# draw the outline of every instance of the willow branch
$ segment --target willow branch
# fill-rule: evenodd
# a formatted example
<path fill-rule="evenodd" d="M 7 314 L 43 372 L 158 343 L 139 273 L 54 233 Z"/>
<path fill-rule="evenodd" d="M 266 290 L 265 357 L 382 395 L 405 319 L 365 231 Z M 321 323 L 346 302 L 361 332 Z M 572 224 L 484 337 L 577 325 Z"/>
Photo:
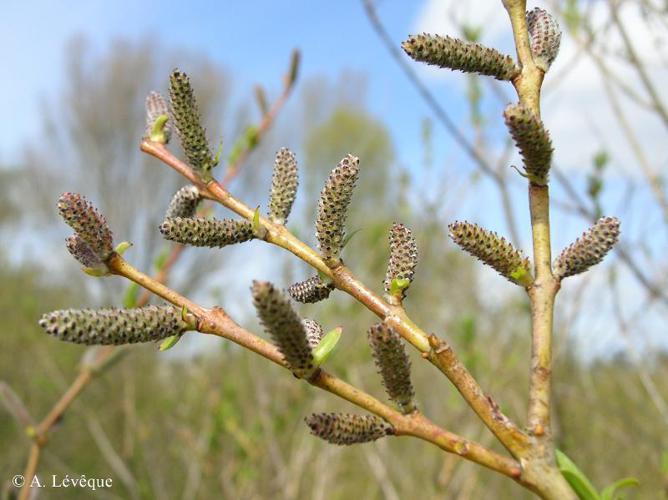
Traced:
<path fill-rule="evenodd" d="M 498 419 L 499 409 L 484 392 L 473 377 L 453 353 L 450 363 L 444 363 L 442 358 L 433 353 L 428 334 L 418 327 L 406 314 L 403 308 L 388 303 L 358 280 L 349 269 L 342 264 L 332 268 L 328 267 L 317 252 L 287 230 L 284 226 L 276 224 L 264 217 L 259 217 L 259 224 L 263 229 L 265 241 L 286 249 L 315 269 L 328 276 L 337 288 L 349 294 L 379 317 L 387 322 L 403 337 L 416 348 L 451 380 L 467 402 L 485 424 L 512 454 L 524 449 L 528 437 L 504 416 L 502 424 Z M 203 196 L 216 201 L 247 220 L 252 220 L 255 210 L 234 197 L 215 180 L 205 183 L 191 169 L 188 165 L 177 158 L 162 144 L 143 140 L 141 150 L 159 159 L 185 177 L 198 187 Z M 439 340 L 439 345 L 445 344 Z"/>
<path fill-rule="evenodd" d="M 529 432 L 535 436 L 549 435 L 550 430 L 551 364 L 554 299 L 559 287 L 557 280 L 552 276 L 549 209 L 549 187 L 530 183 L 529 194 L 535 273 L 535 281 L 528 291 L 531 302 L 532 316 L 532 341 L 528 417 Z M 534 63 L 529 41 L 526 17 L 526 1 L 503 0 L 511 21 L 518 58 L 522 66 L 522 72 L 513 82 L 521 103 L 530 109 L 536 116 L 540 117 L 540 91 L 544 74 Z"/>
<path fill-rule="evenodd" d="M 510 477 L 521 482 L 521 470 L 519 464 L 511 458 L 501 456 L 479 444 L 442 429 L 419 412 L 403 415 L 365 392 L 320 369 L 308 382 L 376 415 L 380 416 L 393 426 L 397 435 L 414 436 L 429 442 L 448 452 L 453 453 Z M 114 253 L 107 264 L 112 273 L 129 279 L 178 307 L 186 307 L 197 319 L 197 330 L 202 333 L 215 335 L 229 340 L 256 353 L 281 367 L 288 368 L 277 347 L 240 326 L 221 308 L 206 309 L 196 305 L 176 292 L 169 289 L 133 267 L 118 255 Z"/>

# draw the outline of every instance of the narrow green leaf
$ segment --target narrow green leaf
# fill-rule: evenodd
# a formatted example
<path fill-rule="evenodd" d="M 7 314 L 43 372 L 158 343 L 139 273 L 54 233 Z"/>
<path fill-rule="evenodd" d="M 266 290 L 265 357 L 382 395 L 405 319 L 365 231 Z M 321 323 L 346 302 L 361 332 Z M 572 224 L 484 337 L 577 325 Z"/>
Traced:
<path fill-rule="evenodd" d="M 133 246 L 132 242 L 127 241 L 123 241 L 116 246 L 114 250 L 117 254 L 122 255 L 124 254 L 126 250 Z"/>
<path fill-rule="evenodd" d="M 340 339 L 342 332 L 342 327 L 338 327 L 327 333 L 321 340 L 318 345 L 313 351 L 313 355 L 315 366 L 321 366 L 330 356 Z"/>
<path fill-rule="evenodd" d="M 259 143 L 259 135 L 257 127 L 253 126 L 254 125 L 249 125 L 245 131 L 244 138 L 247 150 L 253 150 Z"/>
<path fill-rule="evenodd" d="M 252 227 L 253 233 L 257 233 L 259 231 L 260 227 L 260 208 L 261 207 L 257 206 L 254 213 L 252 223 Z"/>
<path fill-rule="evenodd" d="M 639 485 L 639 481 L 633 477 L 628 477 L 619 480 L 615 482 L 608 486 L 602 491 L 600 496 L 601 500 L 616 500 L 618 491 L 622 489 Z"/>
<path fill-rule="evenodd" d="M 127 288 L 123 298 L 123 307 L 127 309 L 136 307 L 140 288 L 138 284 L 133 282 Z"/>
<path fill-rule="evenodd" d="M 589 480 L 579 468 L 575 464 L 572 460 L 559 450 L 556 450 L 556 458 L 557 464 L 562 474 L 571 486 L 581 500 L 600 500 L 599 494 Z"/>
<path fill-rule="evenodd" d="M 217 166 L 219 163 L 222 155 L 223 149 L 223 141 L 221 140 L 213 161 L 213 166 Z"/>
<path fill-rule="evenodd" d="M 359 228 L 350 233 L 351 234 L 346 235 L 341 244 L 341 249 L 345 248 L 345 247 L 355 235 L 357 235 L 361 230 L 362 232 L 363 228 Z"/>
<path fill-rule="evenodd" d="M 601 499 L 597 492 L 591 489 L 591 486 L 584 477 L 570 470 L 561 470 L 562 474 L 576 494 L 580 500 L 601 500 Z"/>
<path fill-rule="evenodd" d="M 289 71 L 288 70 L 287 81 L 288 85 L 291 87 L 293 86 L 298 77 L 301 55 L 299 49 L 294 49 L 291 55 Z"/>
<path fill-rule="evenodd" d="M 83 267 L 83 272 L 88 275 L 94 277 L 102 277 L 107 276 L 110 274 L 107 268 L 99 268 Z"/>
<path fill-rule="evenodd" d="M 668 474 L 668 451 L 664 451 L 662 454 L 661 467 L 662 472 L 666 474 Z"/>
<path fill-rule="evenodd" d="M 165 126 L 169 118 L 168 114 L 162 114 L 157 117 L 154 123 L 150 133 L 150 141 L 157 142 L 163 144 L 167 143 L 167 138 L 164 131 Z"/>
<path fill-rule="evenodd" d="M 527 269 L 523 267 L 519 267 L 512 271 L 511 270 L 510 277 L 514 282 L 520 284 L 524 286 L 528 286 L 532 284 L 533 280 L 531 274 Z"/>
<path fill-rule="evenodd" d="M 328 284 L 332 283 L 332 280 L 329 276 L 322 272 L 323 271 L 318 270 L 318 275 L 323 284 Z"/>
<path fill-rule="evenodd" d="M 182 336 L 183 335 L 174 335 L 167 338 L 162 341 L 159 347 L 159 351 L 162 352 L 166 351 L 170 349 L 176 345 Z"/>
<path fill-rule="evenodd" d="M 396 278 L 392 280 L 390 287 L 390 294 L 394 296 L 401 295 L 401 292 L 410 286 L 410 279 L 404 279 Z"/>
<path fill-rule="evenodd" d="M 161 271 L 164 267 L 171 251 L 167 248 L 163 248 L 154 260 L 153 265 L 156 271 Z"/>

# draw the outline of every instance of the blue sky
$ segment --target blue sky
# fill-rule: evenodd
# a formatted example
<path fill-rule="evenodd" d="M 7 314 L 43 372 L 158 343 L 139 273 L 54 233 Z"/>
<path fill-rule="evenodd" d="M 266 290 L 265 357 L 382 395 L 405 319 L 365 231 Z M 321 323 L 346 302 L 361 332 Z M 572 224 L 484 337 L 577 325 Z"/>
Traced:
<path fill-rule="evenodd" d="M 412 88 L 371 29 L 360 0 L 322 1 L 222 1 L 202 0 L 183 2 L 129 1 L 5 0 L 0 21 L 0 51 L 3 69 L 0 87 L 3 118 L 0 122 L 0 165 L 19 161 L 22 144 L 34 139 L 38 133 L 40 101 L 54 97 L 63 79 L 65 47 L 73 37 L 84 35 L 97 50 L 105 51 L 113 39 L 139 40 L 154 35 L 166 46 L 202 52 L 232 72 L 236 91 L 262 82 L 274 89 L 293 48 L 302 49 L 301 79 L 322 75 L 336 79 L 345 69 L 364 73 L 368 79 L 367 91 L 369 110 L 389 126 L 400 164 L 414 168 L 422 156 L 420 123 L 430 112 Z M 628 175 L 634 164 L 624 143 L 610 126 L 612 121 L 603 101 L 600 82 L 587 64 L 578 63 L 553 87 L 549 74 L 546 84 L 543 116 L 558 147 L 556 159 L 580 186 L 593 153 L 604 146 L 613 152 L 613 175 Z M 380 0 L 379 14 L 397 45 L 410 33 L 425 30 L 452 34 L 457 29 L 445 11 L 448 3 L 461 21 L 485 19 L 486 25 L 483 41 L 510 52 L 509 28 L 499 0 L 473 0 L 466 2 Z M 459 74 L 416 67 L 440 101 L 460 122 L 463 129 L 468 128 L 463 101 L 465 79 Z M 653 122 L 653 118 L 634 111 L 632 117 L 656 168 L 666 167 L 665 132 Z M 471 169 L 463 154 L 438 125 L 434 125 L 435 163 L 450 169 Z M 481 188 L 469 202 L 472 214 L 493 229 L 502 229 L 497 200 L 489 186 Z M 555 232 L 555 251 L 579 235 L 586 225 L 581 219 L 562 219 Z M 518 219 L 527 218 L 524 184 L 517 179 L 513 187 Z M 562 51 L 552 71 L 558 75 L 576 49 L 567 35 L 562 42 Z M 624 193 L 611 180 L 607 203 L 611 210 L 624 202 Z M 641 196 L 633 213 L 649 220 L 658 216 L 643 207 L 647 198 Z M 648 241 L 650 246 L 664 245 L 665 233 Z M 632 30 L 639 44 L 643 44 L 642 32 Z M 511 88 L 506 88 L 509 101 L 512 97 Z M 628 75 L 630 85 L 638 79 Z M 667 75 L 656 73 L 656 81 Z M 628 293 L 638 293 L 632 285 Z"/>
<path fill-rule="evenodd" d="M 373 33 L 358 0 L 346 0 L 337 2 L 279 1 L 218 2 L 207 0 L 185 2 L 127 1 L 102 2 L 96 0 L 84 2 L 39 0 L 35 1 L 12 1 L 4 6 L 0 26 L 0 44 L 5 75 L 0 81 L 4 120 L 0 121 L 0 161 L 14 161 L 21 144 L 35 134 L 39 122 L 38 109 L 40 100 L 54 93 L 54 86 L 62 81 L 66 43 L 74 36 L 84 35 L 99 49 L 103 49 L 115 38 L 138 39 L 155 34 L 165 45 L 203 52 L 232 71 L 237 88 L 260 82 L 274 83 L 283 72 L 292 47 L 300 47 L 303 56 L 302 75 L 330 75 L 335 78 L 344 69 L 363 71 L 368 75 L 371 111 L 382 111 L 384 119 L 395 122 L 419 124 L 419 116 L 426 113 Z M 419 10 L 419 2 L 395 2 L 382 2 L 381 9 L 384 21 L 398 38 L 409 32 Z M 396 105 L 413 101 L 413 106 Z"/>

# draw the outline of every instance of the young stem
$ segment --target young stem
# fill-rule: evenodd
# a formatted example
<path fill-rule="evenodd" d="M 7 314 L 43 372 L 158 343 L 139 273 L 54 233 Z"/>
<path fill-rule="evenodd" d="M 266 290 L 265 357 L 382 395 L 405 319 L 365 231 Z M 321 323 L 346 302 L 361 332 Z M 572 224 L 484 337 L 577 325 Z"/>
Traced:
<path fill-rule="evenodd" d="M 532 489 L 542 497 L 549 499 L 576 499 L 574 493 L 555 465 L 554 450 L 550 422 L 550 410 L 553 314 L 555 299 L 560 284 L 552 275 L 549 210 L 549 190 L 547 186 L 540 186 L 529 183 L 529 193 L 535 272 L 535 281 L 528 290 L 532 313 L 532 340 L 528 416 L 528 427 L 532 445 L 521 456 L 524 477 L 533 485 Z M 531 51 L 526 20 L 526 0 L 503 0 L 511 21 L 518 58 L 522 67 L 521 73 L 513 82 L 521 103 L 528 107 L 536 116 L 540 117 L 540 94 L 544 73 L 534 63 Z"/>
<path fill-rule="evenodd" d="M 528 428 L 533 435 L 540 436 L 550 433 L 550 409 L 553 314 L 555 298 L 559 285 L 552 275 L 551 266 L 550 231 L 549 222 L 549 201 L 548 186 L 529 185 L 529 194 L 536 280 L 528 292 L 531 301 L 532 319 L 532 341 L 528 419 Z"/>
<path fill-rule="evenodd" d="M 30 448 L 29 457 L 24 472 L 23 471 L 24 484 L 19 494 L 18 499 L 21 500 L 27 500 L 31 497 L 32 488 L 31 484 L 36 473 L 40 459 L 42 449 L 42 445 L 34 441 Z"/>

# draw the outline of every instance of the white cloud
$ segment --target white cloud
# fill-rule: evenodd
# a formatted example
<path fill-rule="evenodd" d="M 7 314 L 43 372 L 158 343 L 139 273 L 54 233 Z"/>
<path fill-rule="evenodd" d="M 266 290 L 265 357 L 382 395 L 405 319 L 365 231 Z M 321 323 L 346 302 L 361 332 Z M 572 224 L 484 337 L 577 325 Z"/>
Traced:
<path fill-rule="evenodd" d="M 589 57 L 578 55 L 580 49 L 576 40 L 568 33 L 564 33 L 559 56 L 547 76 L 544 88 L 543 117 L 552 135 L 556 147 L 555 160 L 566 169 L 588 169 L 593 155 L 602 148 L 607 149 L 613 159 L 612 167 L 620 173 L 631 174 L 639 171 L 638 162 L 610 105 L 600 72 Z M 511 32 L 507 16 L 500 2 L 487 0 L 471 0 L 467 2 L 452 2 L 445 0 L 427 0 L 413 23 L 413 32 L 430 32 L 446 34 L 458 34 L 462 25 L 484 25 L 483 43 L 513 54 Z M 653 32 L 634 5 L 624 4 L 621 8 L 620 16 L 662 100 L 668 103 L 668 87 L 661 84 L 668 76 L 661 48 L 668 45 L 668 38 L 665 33 Z M 622 107 L 652 168 L 657 171 L 666 165 L 668 154 L 665 147 L 666 128 L 654 114 L 621 96 Z M 647 95 L 637 72 L 617 55 L 623 54 L 623 44 L 616 31 L 612 30 L 605 38 L 608 65 L 630 89 L 643 96 Z M 423 73 L 426 78 L 439 80 L 460 93 L 465 80 L 458 73 L 430 68 Z M 588 11 L 593 26 L 602 27 L 607 23 L 609 16 L 605 1 L 588 4 Z M 540 1 L 530 5 L 549 9 L 548 2 Z"/>

